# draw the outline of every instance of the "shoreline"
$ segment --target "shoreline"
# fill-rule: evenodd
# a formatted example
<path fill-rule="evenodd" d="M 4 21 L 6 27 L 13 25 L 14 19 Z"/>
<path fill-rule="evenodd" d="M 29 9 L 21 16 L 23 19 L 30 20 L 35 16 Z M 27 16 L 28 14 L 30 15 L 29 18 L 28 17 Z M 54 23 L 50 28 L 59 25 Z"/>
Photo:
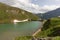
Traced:
<path fill-rule="evenodd" d="M 42 28 L 38 29 L 35 33 L 32 34 L 33 37 L 42 30 L 40 29 Z"/>
<path fill-rule="evenodd" d="M 35 32 L 32 34 L 33 37 L 40 32 L 42 27 L 43 27 L 43 25 L 46 21 L 46 20 L 42 22 L 42 26 Z"/>

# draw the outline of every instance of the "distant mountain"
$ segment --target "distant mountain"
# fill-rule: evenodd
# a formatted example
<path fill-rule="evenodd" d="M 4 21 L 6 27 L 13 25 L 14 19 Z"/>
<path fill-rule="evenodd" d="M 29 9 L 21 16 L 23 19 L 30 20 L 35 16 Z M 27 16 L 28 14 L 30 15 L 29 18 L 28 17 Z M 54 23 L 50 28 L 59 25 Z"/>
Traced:
<path fill-rule="evenodd" d="M 4 23 L 13 21 L 14 19 L 21 20 L 27 19 L 36 20 L 39 18 L 35 15 L 22 9 L 16 8 L 17 7 L 12 7 L 8 5 L 1 3 L 0 4 L 0 23 Z"/>
<path fill-rule="evenodd" d="M 60 16 L 60 8 L 53 10 L 48 12 L 43 15 L 43 19 L 47 19 Z"/>
<path fill-rule="evenodd" d="M 42 19 L 43 15 L 43 13 L 39 13 L 35 15 Z"/>
<path fill-rule="evenodd" d="M 56 9 L 45 13 L 43 14 L 39 13 L 41 14 L 37 14 L 37 16 L 43 19 L 50 19 L 51 18 L 60 16 L 60 8 Z"/>

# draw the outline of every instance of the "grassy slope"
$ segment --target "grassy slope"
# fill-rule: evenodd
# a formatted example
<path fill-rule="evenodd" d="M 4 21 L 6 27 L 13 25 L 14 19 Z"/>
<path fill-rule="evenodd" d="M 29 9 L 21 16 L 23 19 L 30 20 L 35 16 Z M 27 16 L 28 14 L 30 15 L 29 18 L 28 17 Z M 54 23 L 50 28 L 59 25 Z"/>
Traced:
<path fill-rule="evenodd" d="M 16 37 L 15 40 L 30 40 L 34 37 L 30 36 L 23 36 L 19 37 Z"/>
<path fill-rule="evenodd" d="M 47 37 L 52 37 L 51 39 L 53 40 L 60 40 L 60 36 L 57 36 L 60 35 L 60 33 L 58 32 L 58 30 L 60 30 L 60 18 L 52 18 L 46 21 L 45 24 L 43 25 L 42 31 L 38 33 L 35 37 L 37 38 L 40 38 L 43 37 L 44 38 L 44 37 L 47 38 Z M 17 37 L 16 40 L 31 40 L 33 37 L 30 36 L 24 36 L 24 37 Z M 53 34 L 55 32 L 55 34 Z M 56 30 L 57 30 L 57 33 Z M 59 34 L 57 35 L 57 34 Z M 30 38 L 29 37 L 30 37 Z"/>
<path fill-rule="evenodd" d="M 26 19 L 29 18 L 27 19 L 37 20 L 39 18 L 37 16 L 31 13 L 21 9 L 14 7 L 12 7 L 8 5 L 1 3 L 0 4 L 0 23 L 3 23 L 10 22 L 15 19 L 22 20 Z"/>
<path fill-rule="evenodd" d="M 43 26 L 42 31 L 37 34 L 36 37 L 53 37 L 60 36 L 60 31 L 59 33 L 60 29 L 60 18 L 52 18 L 48 20 L 47 20 Z"/>

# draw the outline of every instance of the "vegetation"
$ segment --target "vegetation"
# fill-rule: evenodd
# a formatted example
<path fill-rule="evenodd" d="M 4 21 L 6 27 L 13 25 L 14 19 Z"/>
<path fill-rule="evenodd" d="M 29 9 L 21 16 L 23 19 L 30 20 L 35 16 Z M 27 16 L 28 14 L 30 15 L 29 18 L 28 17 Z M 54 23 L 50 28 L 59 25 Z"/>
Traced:
<path fill-rule="evenodd" d="M 44 24 L 41 32 L 40 32 L 35 36 L 37 39 L 40 38 L 44 38 L 51 37 L 51 40 L 60 40 L 60 18 L 58 17 L 54 18 L 52 18 L 47 20 Z M 23 36 L 25 37 L 19 37 L 15 39 L 20 40 L 30 40 L 34 37 L 29 36 L 31 37 L 27 36 Z"/>
<path fill-rule="evenodd" d="M 37 16 L 31 13 L 21 9 L 14 7 L 12 7 L 8 5 L 1 3 L 0 4 L 0 23 L 7 23 L 11 22 L 15 19 L 22 20 L 26 19 L 33 20 L 37 20 L 39 18 Z"/>
<path fill-rule="evenodd" d="M 30 36 L 23 36 L 21 37 L 16 37 L 16 39 L 14 40 L 30 40 L 34 37 Z"/>
<path fill-rule="evenodd" d="M 52 40 L 60 40 L 60 37 L 58 35 L 57 37 L 53 37 Z"/>
<path fill-rule="evenodd" d="M 41 32 L 40 32 L 34 37 L 40 37 L 38 38 L 43 37 L 54 37 L 59 36 L 60 38 L 60 18 L 58 17 L 54 18 L 52 18 L 47 20 L 44 24 Z"/>

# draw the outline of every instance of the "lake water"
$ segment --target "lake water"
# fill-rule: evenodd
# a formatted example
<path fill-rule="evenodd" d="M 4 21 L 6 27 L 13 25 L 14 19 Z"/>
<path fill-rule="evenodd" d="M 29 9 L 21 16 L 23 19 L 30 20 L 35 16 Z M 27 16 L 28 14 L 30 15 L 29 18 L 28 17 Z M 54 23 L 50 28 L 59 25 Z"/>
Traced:
<path fill-rule="evenodd" d="M 21 36 L 27 36 L 31 35 L 39 29 L 42 25 L 42 23 L 38 21 L 30 21 L 32 22 L 27 22 L 12 24 L 14 23 L 10 24 L 0 24 L 0 40 L 14 40 L 14 38 Z"/>

